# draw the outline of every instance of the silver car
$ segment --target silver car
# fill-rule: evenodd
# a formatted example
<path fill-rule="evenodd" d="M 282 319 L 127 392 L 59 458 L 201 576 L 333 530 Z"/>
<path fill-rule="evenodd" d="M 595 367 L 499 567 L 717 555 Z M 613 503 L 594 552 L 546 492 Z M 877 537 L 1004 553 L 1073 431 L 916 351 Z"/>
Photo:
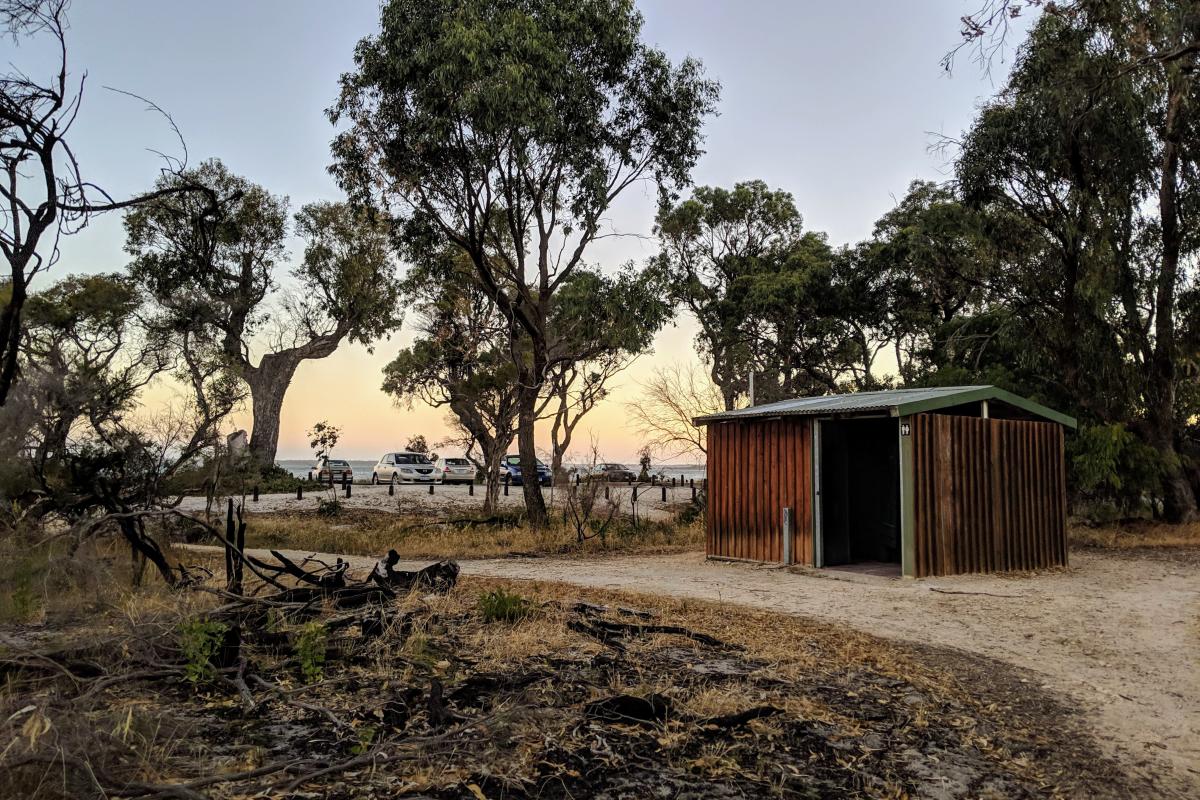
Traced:
<path fill-rule="evenodd" d="M 446 484 L 455 483 L 469 484 L 474 482 L 476 477 L 476 467 L 467 458 L 439 458 L 435 463 L 435 472 L 440 475 L 439 481 Z"/>
<path fill-rule="evenodd" d="M 433 463 L 426 454 L 409 452 L 396 452 L 383 455 L 372 469 L 371 480 L 373 484 L 386 483 L 435 483 L 440 479 Z"/>

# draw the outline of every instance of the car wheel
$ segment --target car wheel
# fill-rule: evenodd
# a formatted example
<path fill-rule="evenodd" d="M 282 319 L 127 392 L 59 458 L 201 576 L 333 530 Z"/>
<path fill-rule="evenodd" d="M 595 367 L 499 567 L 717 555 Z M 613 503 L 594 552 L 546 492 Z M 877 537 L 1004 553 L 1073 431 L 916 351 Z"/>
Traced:
<path fill-rule="evenodd" d="M 390 485 L 396 485 L 398 481 L 397 479 L 397 475 L 394 471 L 391 476 L 389 481 Z"/>
<path fill-rule="evenodd" d="M 372 473 L 371 481 L 372 485 L 378 485 L 379 481 L 378 480 L 378 476 L 376 473 Z"/>

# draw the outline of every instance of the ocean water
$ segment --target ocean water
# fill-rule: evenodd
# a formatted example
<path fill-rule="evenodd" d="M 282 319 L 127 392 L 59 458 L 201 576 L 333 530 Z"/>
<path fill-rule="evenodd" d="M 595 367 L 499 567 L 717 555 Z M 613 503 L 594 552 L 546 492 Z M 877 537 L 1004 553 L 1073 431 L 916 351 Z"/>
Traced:
<path fill-rule="evenodd" d="M 667 478 L 683 476 L 685 480 L 692 479 L 703 479 L 706 475 L 705 464 L 684 464 L 653 465 L 652 472 L 664 474 Z M 297 477 L 306 477 L 315 463 L 311 460 L 278 460 L 276 464 L 287 470 Z M 371 471 L 377 461 L 371 460 L 362 460 L 348 459 L 357 480 L 366 480 L 370 478 Z M 626 464 L 626 466 L 636 472 L 638 468 L 636 464 Z"/>

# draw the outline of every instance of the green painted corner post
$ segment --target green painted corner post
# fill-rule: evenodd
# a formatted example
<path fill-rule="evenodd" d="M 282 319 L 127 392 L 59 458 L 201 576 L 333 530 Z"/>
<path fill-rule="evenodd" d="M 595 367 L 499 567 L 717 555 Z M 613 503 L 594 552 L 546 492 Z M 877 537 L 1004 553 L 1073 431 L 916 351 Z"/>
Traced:
<path fill-rule="evenodd" d="M 816 568 L 824 567 L 821 491 L 822 476 L 821 471 L 821 419 L 813 419 L 810 424 L 810 440 L 811 512 L 812 560 L 809 566 Z"/>
<path fill-rule="evenodd" d="M 900 521 L 902 573 L 905 577 L 915 578 L 915 517 L 914 466 L 912 436 L 912 416 L 901 416 L 899 420 L 898 428 L 899 450 L 899 479 Z"/>

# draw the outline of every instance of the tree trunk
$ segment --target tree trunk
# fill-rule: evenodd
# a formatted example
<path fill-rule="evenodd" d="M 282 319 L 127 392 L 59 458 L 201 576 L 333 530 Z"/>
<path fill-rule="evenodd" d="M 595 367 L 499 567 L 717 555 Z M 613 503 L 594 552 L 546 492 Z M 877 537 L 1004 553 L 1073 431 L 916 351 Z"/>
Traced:
<path fill-rule="evenodd" d="M 495 514 L 499 504 L 500 479 L 499 472 L 501 461 L 508 446 L 508 442 L 501 442 L 493 438 L 490 445 L 481 443 L 485 473 L 485 496 L 482 511 L 485 516 Z"/>
<path fill-rule="evenodd" d="M 26 291 L 24 271 L 24 263 L 14 263 L 12 267 L 12 279 L 10 285 L 10 298 L 0 314 L 0 407 L 5 405 L 16 376 L 18 365 L 18 354 L 21 337 L 21 313 L 27 296 Z"/>
<path fill-rule="evenodd" d="M 520 385 L 518 392 L 518 449 L 521 463 L 522 485 L 528 521 L 531 527 L 538 528 L 545 527 L 548 522 L 548 515 L 538 476 L 535 436 L 535 427 L 537 419 L 537 404 L 540 392 L 538 384 L 533 375 L 523 369 L 519 375 Z"/>
<path fill-rule="evenodd" d="M 1176 76 L 1169 84 L 1166 118 L 1164 124 L 1162 161 L 1159 191 L 1162 261 L 1156 289 L 1154 350 L 1146 385 L 1148 422 L 1153 446 L 1159 451 L 1164 470 L 1163 487 L 1163 518 L 1172 523 L 1191 521 L 1197 517 L 1196 497 L 1184 471 L 1176 444 L 1175 400 L 1176 380 L 1175 310 L 1181 243 L 1177 190 L 1179 167 L 1180 116 L 1187 83 Z"/>
<path fill-rule="evenodd" d="M 281 409 L 285 395 L 299 363 L 298 359 L 290 358 L 283 354 L 268 354 L 263 357 L 258 367 L 245 371 L 244 377 L 250 389 L 252 401 L 252 432 L 249 444 L 249 450 L 256 463 L 261 467 L 268 467 L 274 464 L 278 445 Z"/>

